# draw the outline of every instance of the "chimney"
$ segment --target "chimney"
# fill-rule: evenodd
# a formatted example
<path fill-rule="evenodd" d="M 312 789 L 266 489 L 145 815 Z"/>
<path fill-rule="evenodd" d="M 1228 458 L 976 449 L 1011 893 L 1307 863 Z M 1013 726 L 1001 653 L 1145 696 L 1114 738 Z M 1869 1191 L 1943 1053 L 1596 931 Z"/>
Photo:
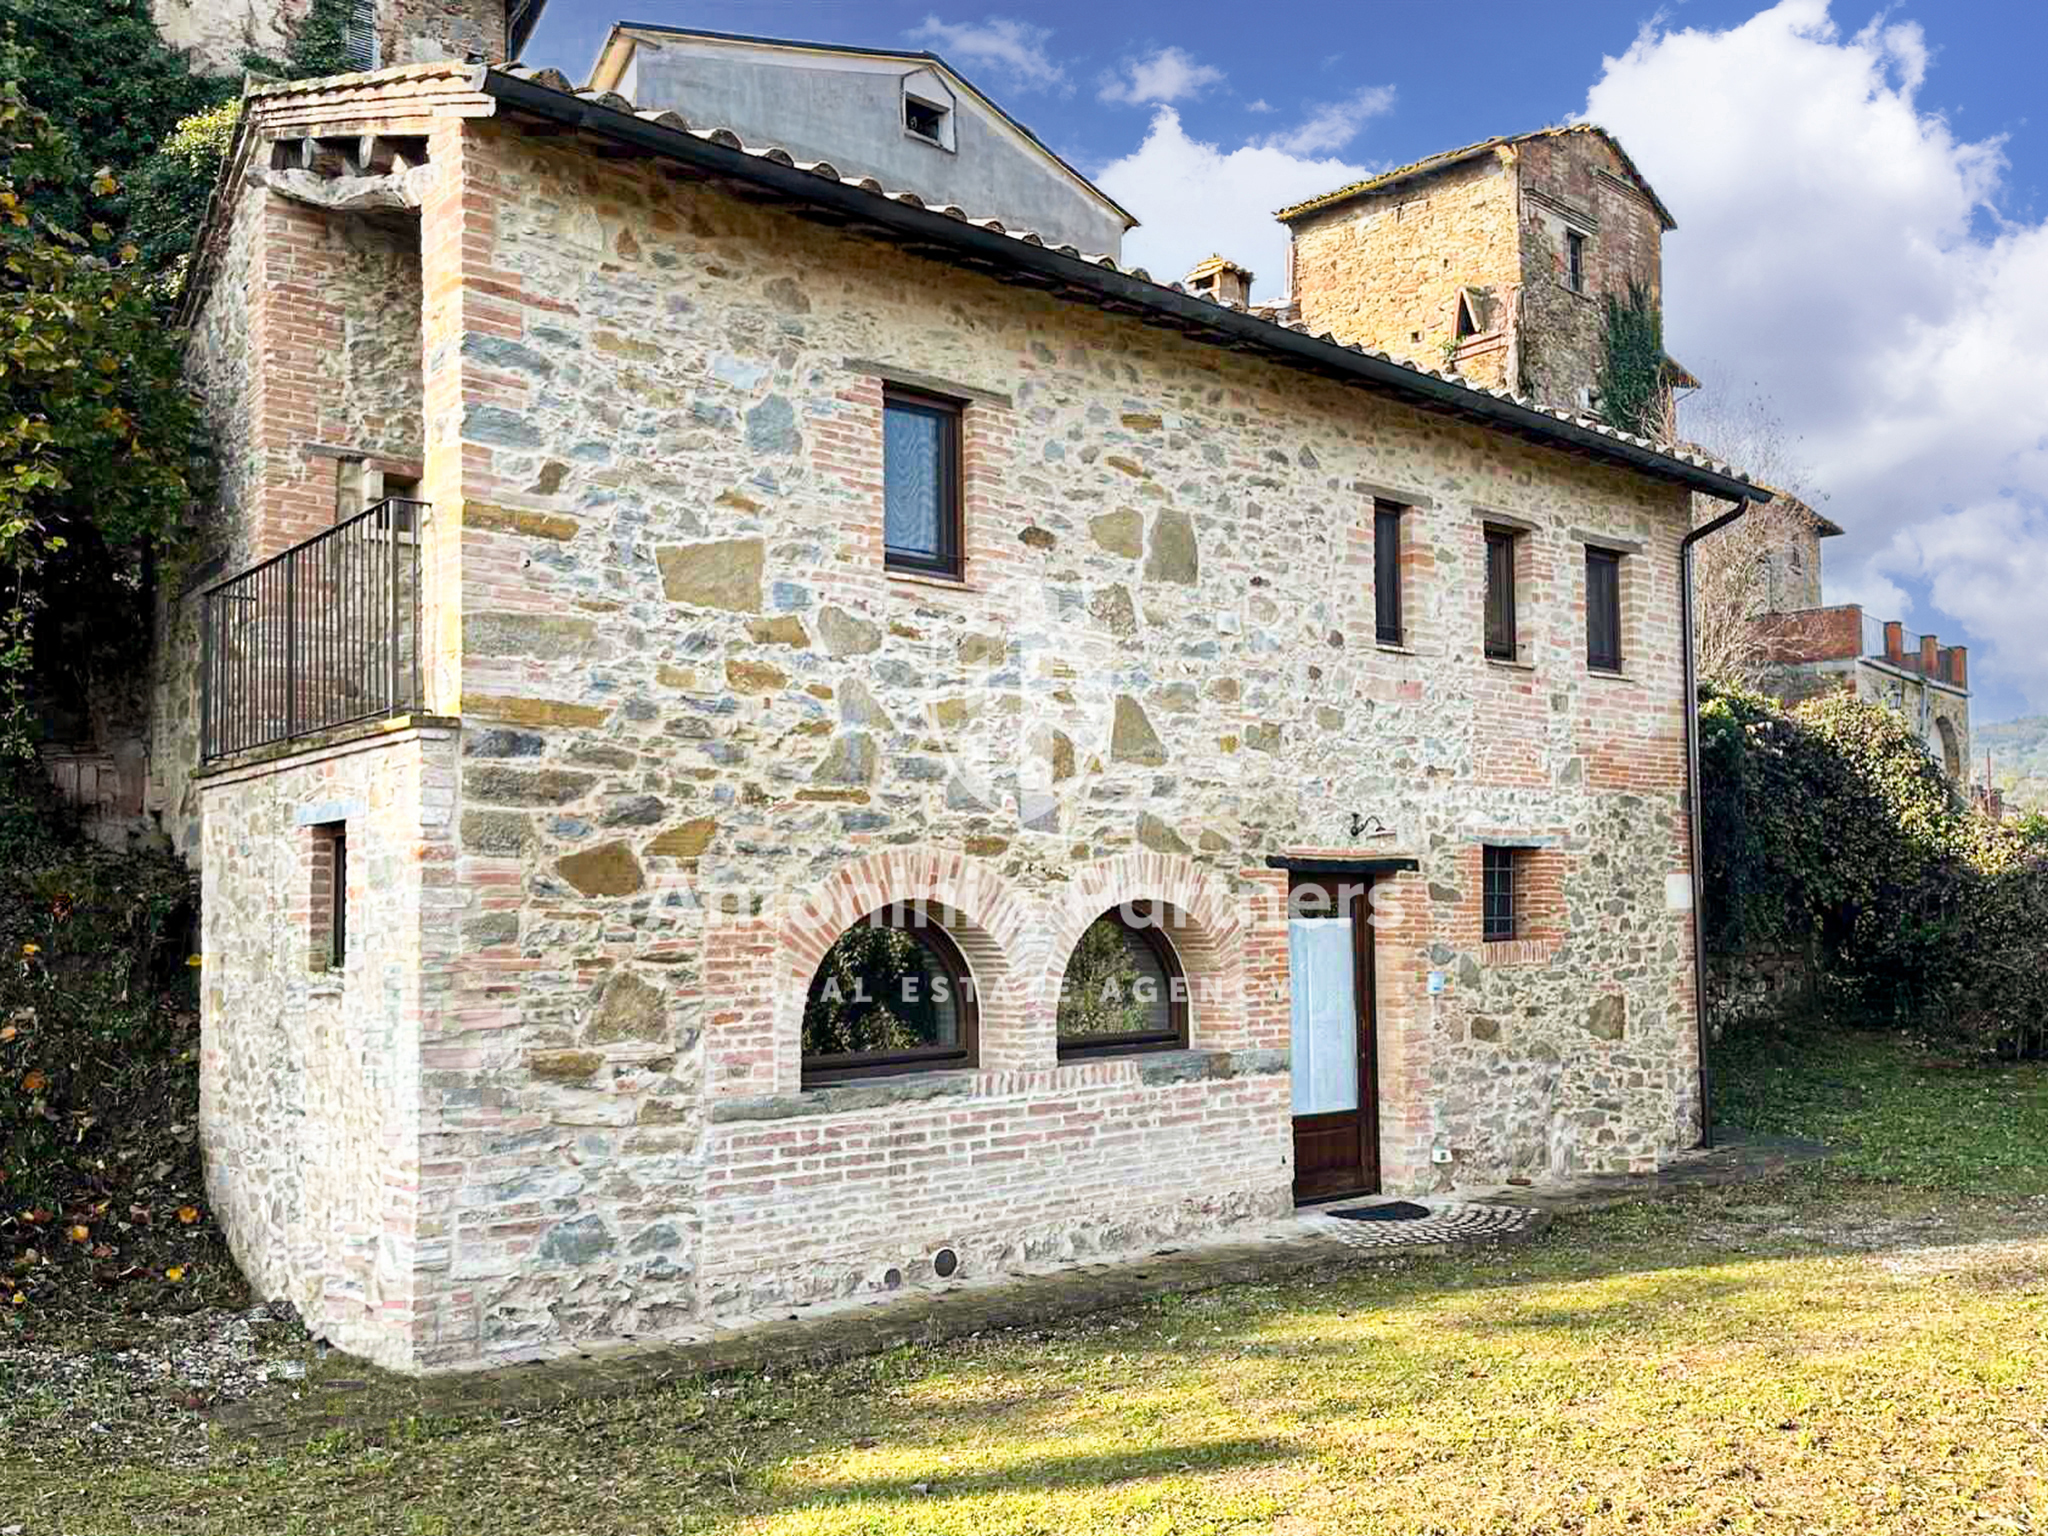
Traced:
<path fill-rule="evenodd" d="M 1883 627 L 1884 639 L 1884 659 L 1898 666 L 1904 666 L 1903 639 L 1903 624 L 1899 621 L 1886 621 Z"/>
<path fill-rule="evenodd" d="M 1948 664 L 1947 669 L 1947 680 L 1959 688 L 1968 688 L 1967 657 L 1967 646 L 1952 646 L 1947 649 Z"/>
<path fill-rule="evenodd" d="M 1932 634 L 1921 636 L 1918 668 L 1923 676 L 1937 678 L 1941 675 L 1940 668 L 1940 648 L 1937 637 Z"/>
<path fill-rule="evenodd" d="M 1248 306 L 1254 274 L 1249 270 L 1219 255 L 1213 254 L 1188 271 L 1182 286 L 1191 293 L 1242 306 Z"/>

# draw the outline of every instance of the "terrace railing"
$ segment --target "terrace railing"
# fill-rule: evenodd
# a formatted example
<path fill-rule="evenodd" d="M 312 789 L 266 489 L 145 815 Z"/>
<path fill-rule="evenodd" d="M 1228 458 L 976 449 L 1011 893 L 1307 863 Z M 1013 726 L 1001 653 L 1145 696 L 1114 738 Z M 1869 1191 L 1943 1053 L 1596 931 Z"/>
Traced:
<path fill-rule="evenodd" d="M 421 704 L 420 539 L 428 504 L 394 497 L 206 590 L 203 597 L 201 679 L 202 758 L 206 761 L 361 721 L 414 712 Z"/>

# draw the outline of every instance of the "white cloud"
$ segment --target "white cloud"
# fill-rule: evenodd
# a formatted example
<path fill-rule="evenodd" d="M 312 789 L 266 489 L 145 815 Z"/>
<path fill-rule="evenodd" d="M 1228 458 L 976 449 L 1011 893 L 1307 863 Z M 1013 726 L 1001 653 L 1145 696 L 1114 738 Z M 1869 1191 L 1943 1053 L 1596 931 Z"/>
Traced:
<path fill-rule="evenodd" d="M 1261 143 L 1228 150 L 1189 137 L 1173 107 L 1157 108 L 1144 141 L 1136 150 L 1104 167 L 1096 178 L 1099 185 L 1143 221 L 1124 241 L 1125 262 L 1145 267 L 1161 281 L 1172 281 L 1211 252 L 1219 252 L 1253 269 L 1256 295 L 1270 298 L 1284 289 L 1285 232 L 1272 216 L 1275 209 L 1364 177 L 1369 168 L 1335 158 L 1313 158 Z"/>
<path fill-rule="evenodd" d="M 2009 222 L 1995 212 L 2005 168 L 2002 138 L 1967 140 L 1917 99 L 1935 54 L 1919 24 L 1887 14 L 1852 34 L 1836 26 L 1825 0 L 1787 0 L 1724 32 L 1652 23 L 1589 91 L 1586 117 L 1616 131 L 1680 222 L 1665 243 L 1666 324 L 1670 349 L 1709 382 L 1757 378 L 1798 438 L 1832 517 L 1849 531 L 1827 545 L 1829 601 L 1863 599 L 1918 629 L 1990 642 L 1972 681 L 2048 710 L 2048 659 L 2026 614 L 2048 577 L 2048 283 L 2048 225 Z"/>
<path fill-rule="evenodd" d="M 1063 68 L 1052 59 L 1046 48 L 1052 30 L 1016 20 L 992 17 L 977 22 L 949 23 L 929 14 L 921 25 L 905 34 L 907 40 L 929 46 L 955 64 L 976 66 L 1011 85 L 1028 89 L 1070 89 Z"/>
<path fill-rule="evenodd" d="M 1136 104 L 1148 102 L 1167 103 L 1195 95 L 1225 78 L 1223 70 L 1198 62 L 1179 47 L 1168 46 L 1140 59 L 1127 59 L 1115 70 L 1104 75 L 1098 95 L 1099 100 Z"/>
<path fill-rule="evenodd" d="M 1389 112 L 1395 103 L 1395 89 L 1391 86 L 1366 87 L 1343 101 L 1321 104 L 1311 108 L 1307 117 L 1292 129 L 1269 135 L 1259 141 L 1262 146 L 1294 155 L 1309 155 L 1341 149 L 1353 139 L 1369 119 Z"/>
<path fill-rule="evenodd" d="M 1275 110 L 1268 102 L 1261 98 L 1248 103 L 1246 109 L 1251 112 L 1265 114 Z"/>

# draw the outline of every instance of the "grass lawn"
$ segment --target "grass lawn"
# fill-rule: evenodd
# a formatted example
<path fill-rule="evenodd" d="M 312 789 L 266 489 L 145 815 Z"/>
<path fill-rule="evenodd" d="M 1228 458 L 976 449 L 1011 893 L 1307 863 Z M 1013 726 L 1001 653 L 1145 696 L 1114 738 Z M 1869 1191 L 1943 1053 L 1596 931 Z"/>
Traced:
<path fill-rule="evenodd" d="M 2048 1070 L 1966 1073 L 1902 1060 L 1893 1046 L 1837 1041 L 1753 1053 L 1728 1065 L 1727 1102 L 1757 1110 L 1760 1125 L 1856 1140 L 1850 1168 L 1561 1220 L 1541 1242 L 1475 1256 L 1369 1261 L 1324 1280 L 1237 1287 L 1046 1332 L 1000 1335 L 790 1376 L 705 1383 L 488 1426 L 416 1422 L 377 1445 L 349 1437 L 274 1457 L 228 1447 L 197 1471 L 90 1458 L 91 1438 L 46 1421 L 8 1430 L 16 1461 L 0 1467 L 0 1519 L 35 1531 L 392 1533 L 706 1531 L 798 1533 L 1207 1532 L 2040 1532 L 2048 1521 Z M 1884 1147 L 1900 1128 L 1925 1123 L 1940 1134 L 1902 1165 Z"/>

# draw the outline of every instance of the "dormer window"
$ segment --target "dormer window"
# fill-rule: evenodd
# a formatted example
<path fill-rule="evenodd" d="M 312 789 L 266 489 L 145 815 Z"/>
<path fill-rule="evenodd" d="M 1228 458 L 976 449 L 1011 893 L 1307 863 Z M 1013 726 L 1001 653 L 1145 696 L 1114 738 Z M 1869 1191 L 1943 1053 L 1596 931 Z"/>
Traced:
<path fill-rule="evenodd" d="M 941 144 L 945 115 L 945 109 L 912 97 L 905 97 L 905 126 L 912 134 Z"/>
<path fill-rule="evenodd" d="M 953 93 L 935 71 L 921 68 L 902 80 L 902 123 L 906 134 L 927 143 L 950 151 L 956 148 Z"/>

